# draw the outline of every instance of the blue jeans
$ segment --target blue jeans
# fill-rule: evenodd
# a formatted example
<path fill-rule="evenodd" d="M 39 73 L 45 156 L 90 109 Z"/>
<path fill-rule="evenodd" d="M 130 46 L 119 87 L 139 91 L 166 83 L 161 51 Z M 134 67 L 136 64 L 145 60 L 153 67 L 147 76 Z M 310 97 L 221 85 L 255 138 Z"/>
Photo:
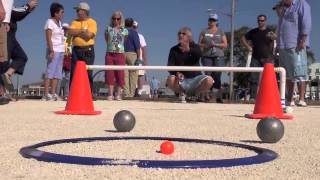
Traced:
<path fill-rule="evenodd" d="M 215 67 L 221 67 L 225 65 L 224 58 L 225 57 L 202 57 L 201 60 L 202 66 Z M 212 72 L 208 71 L 204 73 L 209 76 L 211 76 L 214 80 L 214 82 L 213 87 L 217 89 L 221 89 L 221 72 Z"/>

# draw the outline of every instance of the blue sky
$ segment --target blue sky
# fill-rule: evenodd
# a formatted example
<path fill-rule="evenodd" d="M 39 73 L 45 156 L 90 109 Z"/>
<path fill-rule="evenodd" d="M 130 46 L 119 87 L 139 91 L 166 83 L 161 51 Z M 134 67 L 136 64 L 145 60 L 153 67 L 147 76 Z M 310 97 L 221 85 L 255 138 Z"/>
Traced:
<path fill-rule="evenodd" d="M 91 8 L 90 16 L 94 18 L 98 24 L 98 30 L 96 47 L 96 55 L 95 64 L 103 66 L 106 47 L 103 34 L 105 27 L 109 22 L 109 18 L 112 12 L 116 10 L 121 10 L 125 17 L 131 17 L 137 20 L 140 26 L 139 31 L 144 35 L 148 45 L 148 57 L 150 65 L 165 65 L 167 61 L 168 53 L 171 47 L 176 44 L 177 40 L 176 35 L 178 29 L 184 26 L 189 26 L 193 31 L 194 39 L 197 41 L 200 31 L 206 27 L 208 14 L 206 9 L 210 8 L 217 12 L 220 18 L 220 28 L 228 32 L 230 28 L 230 18 L 226 14 L 230 13 L 231 0 L 163 0 L 159 1 L 151 0 L 87 0 Z M 50 3 L 54 0 L 39 0 L 39 7 L 23 21 L 19 23 L 17 38 L 28 55 L 29 59 L 23 77 L 19 77 L 22 84 L 38 81 L 41 79 L 41 75 L 45 70 L 46 63 L 45 56 L 46 45 L 45 40 L 45 34 L 43 28 L 46 20 L 50 17 L 49 10 Z M 277 17 L 272 8 L 279 0 L 237 0 L 235 24 L 236 29 L 242 26 L 256 27 L 256 16 L 259 14 L 267 14 L 269 24 L 277 24 Z M 315 9 L 320 7 L 320 0 L 307 0 L 310 4 L 312 8 L 313 22 L 313 28 L 311 36 L 311 47 L 318 60 L 320 60 L 320 52 L 316 50 L 320 49 L 319 36 L 316 36 L 316 32 L 320 32 L 320 24 L 315 21 L 316 17 L 320 17 L 320 12 Z M 76 17 L 75 11 L 72 9 L 81 1 L 77 0 L 55 0 L 55 2 L 59 2 L 65 6 L 65 13 L 64 22 L 69 23 Z M 15 5 L 23 5 L 27 0 L 15 0 Z M 149 75 L 166 75 L 166 72 L 150 72 Z"/>

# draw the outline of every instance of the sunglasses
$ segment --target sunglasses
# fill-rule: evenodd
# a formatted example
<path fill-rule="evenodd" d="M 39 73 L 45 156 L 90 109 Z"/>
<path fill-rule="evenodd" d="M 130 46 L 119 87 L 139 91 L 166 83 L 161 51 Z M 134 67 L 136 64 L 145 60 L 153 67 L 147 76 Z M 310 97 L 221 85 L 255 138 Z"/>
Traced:
<path fill-rule="evenodd" d="M 112 18 L 112 20 L 115 20 L 120 21 L 122 19 L 120 18 Z"/>
<path fill-rule="evenodd" d="M 258 22 L 265 22 L 265 20 L 258 20 Z"/>

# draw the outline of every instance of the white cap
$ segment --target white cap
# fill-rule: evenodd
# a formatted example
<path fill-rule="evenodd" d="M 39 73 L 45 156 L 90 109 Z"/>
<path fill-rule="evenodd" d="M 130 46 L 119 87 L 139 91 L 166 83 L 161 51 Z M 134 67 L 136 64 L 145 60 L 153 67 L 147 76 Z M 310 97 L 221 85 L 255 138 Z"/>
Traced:
<path fill-rule="evenodd" d="M 79 9 L 83 10 L 90 11 L 90 5 L 89 7 L 88 3 L 84 2 L 80 2 L 78 6 L 76 7 L 74 7 L 74 9 L 79 10 Z"/>
<path fill-rule="evenodd" d="M 134 21 L 133 24 L 134 27 L 137 27 L 138 26 L 138 22 L 136 21 Z"/>
<path fill-rule="evenodd" d="M 218 19 L 218 15 L 216 14 L 209 14 L 209 19 L 219 20 Z"/>

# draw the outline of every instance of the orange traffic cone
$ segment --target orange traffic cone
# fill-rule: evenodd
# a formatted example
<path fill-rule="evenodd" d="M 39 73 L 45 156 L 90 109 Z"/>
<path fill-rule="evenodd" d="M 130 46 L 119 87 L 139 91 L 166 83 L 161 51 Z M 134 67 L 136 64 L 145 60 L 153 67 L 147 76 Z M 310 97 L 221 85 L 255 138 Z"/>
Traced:
<path fill-rule="evenodd" d="M 274 69 L 274 65 L 270 63 L 265 63 L 264 68 L 261 81 L 260 80 L 260 85 L 255 105 L 253 114 L 246 114 L 245 117 L 253 119 L 260 119 L 268 117 L 272 117 L 280 119 L 292 119 L 293 117 L 289 115 L 283 114 L 278 87 L 275 73 Z"/>
<path fill-rule="evenodd" d="M 64 111 L 58 111 L 54 113 L 59 114 L 80 115 L 94 115 L 101 114 L 101 111 L 94 111 L 93 101 L 90 87 L 89 80 L 86 68 L 86 65 L 84 61 L 77 61 L 72 82 L 71 85 L 70 92 L 66 106 Z"/>

